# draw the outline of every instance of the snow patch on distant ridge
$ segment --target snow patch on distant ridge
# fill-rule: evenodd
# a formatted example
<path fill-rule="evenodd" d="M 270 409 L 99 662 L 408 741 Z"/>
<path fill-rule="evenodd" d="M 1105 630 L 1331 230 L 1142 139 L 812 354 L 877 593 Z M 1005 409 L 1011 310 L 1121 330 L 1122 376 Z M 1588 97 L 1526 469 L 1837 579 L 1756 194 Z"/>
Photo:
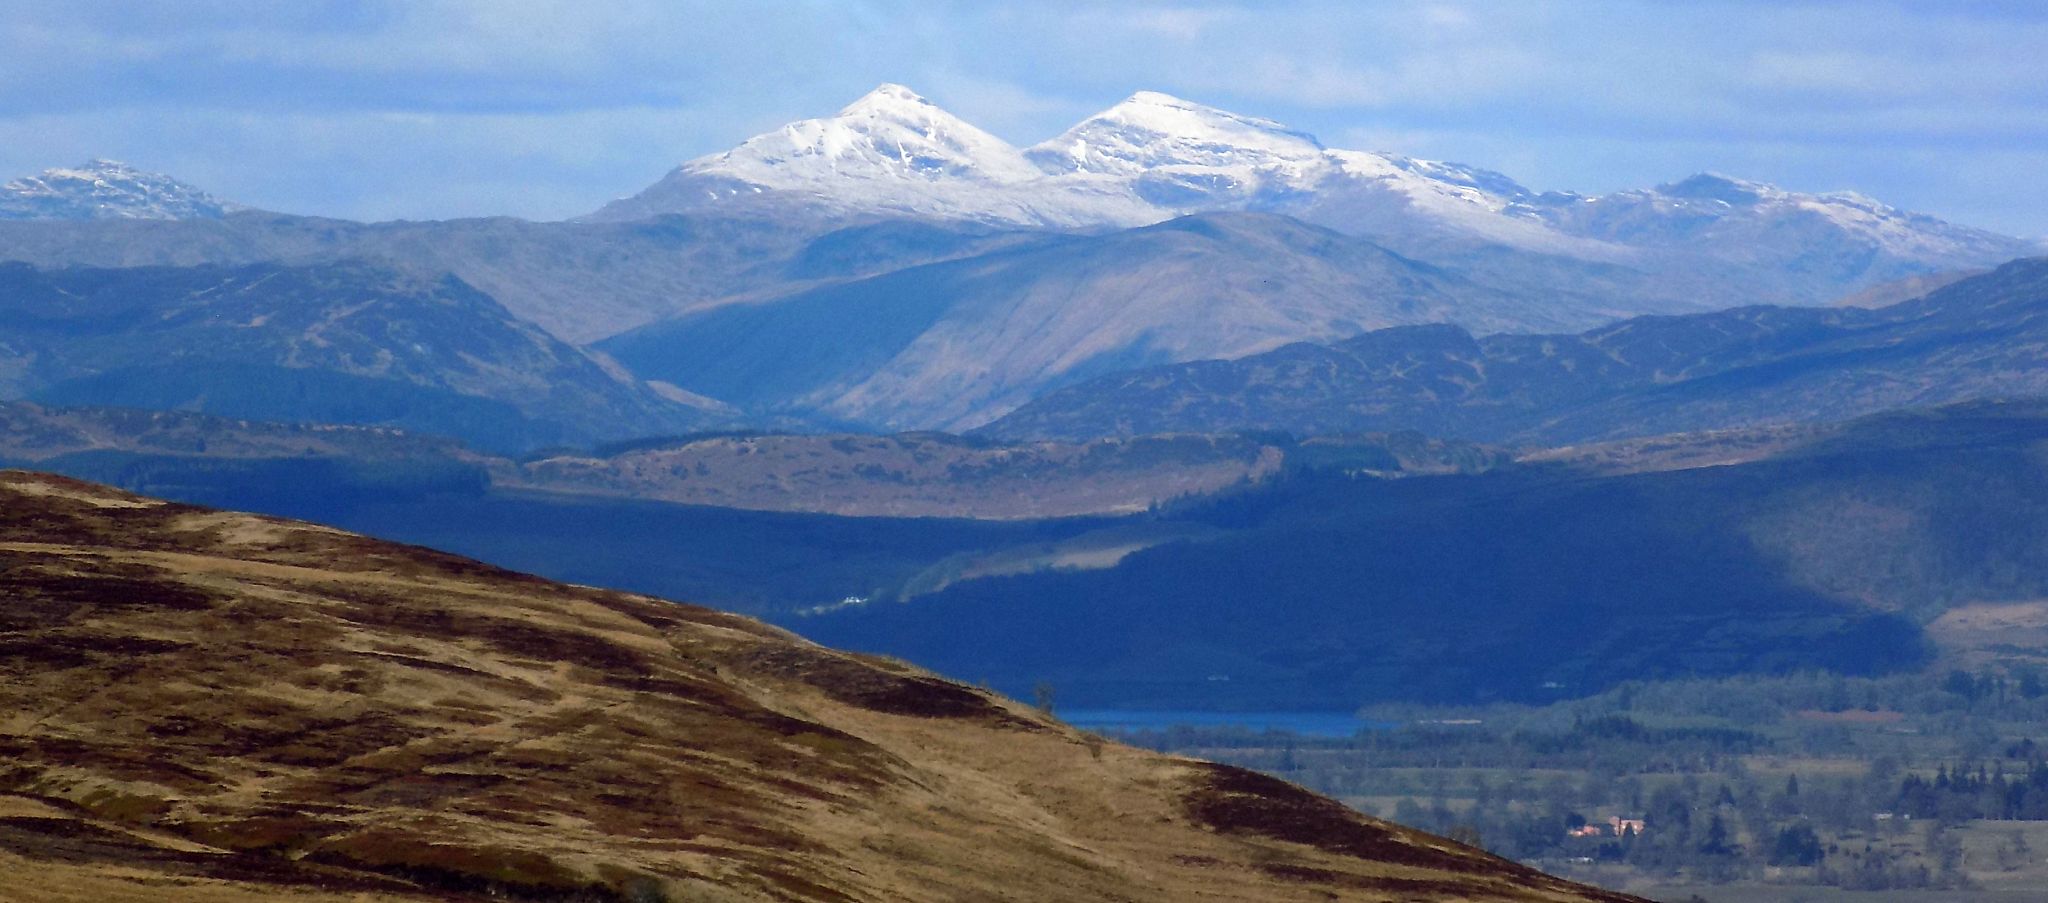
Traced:
<path fill-rule="evenodd" d="M 140 170 L 119 161 L 95 159 L 75 167 L 49 169 L 36 176 L 19 178 L 0 186 L 0 220 L 66 220 L 133 219 L 168 220 L 218 218 L 243 207 L 217 199 L 199 189 L 162 174 Z"/>
<path fill-rule="evenodd" d="M 621 219 L 703 207 L 767 192 L 793 196 L 810 205 L 832 210 L 1080 227 L 1103 222 L 1134 225 L 1147 220 L 1146 213 L 1113 197 L 1069 196 L 1040 184 L 1046 175 L 1013 146 L 942 109 L 902 85 L 884 84 L 829 117 L 798 121 L 750 139 L 731 150 L 686 162 L 646 193 L 610 204 L 598 218 Z"/>
<path fill-rule="evenodd" d="M 885 84 L 828 118 L 805 120 L 750 139 L 733 150 L 688 161 L 644 193 L 611 203 L 592 218 L 622 220 L 731 204 L 780 204 L 855 216 L 907 216 L 1060 228 L 1132 227 L 1206 211 L 1247 211 L 1285 214 L 1337 230 L 1426 246 L 1437 239 L 1492 244 L 1589 260 L 1631 262 L 1645 253 L 1701 253 L 1703 239 L 1721 242 L 1710 253 L 1740 257 L 1808 253 L 1840 262 L 1866 255 L 1904 259 L 1907 266 L 1940 269 L 1983 264 L 2035 252 L 2029 243 L 1899 210 L 1854 193 L 1804 194 L 1709 172 L 1660 187 L 1598 196 L 1532 191 L 1503 174 L 1474 167 L 1384 153 L 1327 148 L 1316 137 L 1267 119 L 1236 114 L 1154 91 L 1140 91 L 1042 143 L 1021 150 L 953 115 L 901 85 Z"/>

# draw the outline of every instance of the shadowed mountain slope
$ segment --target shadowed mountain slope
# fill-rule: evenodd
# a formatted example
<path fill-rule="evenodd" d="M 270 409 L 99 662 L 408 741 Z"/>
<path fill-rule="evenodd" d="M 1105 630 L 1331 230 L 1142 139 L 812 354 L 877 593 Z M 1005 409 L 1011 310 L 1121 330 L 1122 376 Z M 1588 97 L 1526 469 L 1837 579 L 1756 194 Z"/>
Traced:
<path fill-rule="evenodd" d="M 305 264 L 345 260 L 371 260 L 403 268 L 453 274 L 495 298 L 514 314 L 571 343 L 588 343 L 635 327 L 770 290 L 784 292 L 809 283 L 866 275 L 1004 244 L 1033 233 L 971 225 L 912 222 L 846 223 L 796 216 L 779 219 L 706 213 L 627 223 L 538 223 L 502 217 L 426 222 L 363 223 L 260 212 L 237 212 L 215 219 L 8 222 L 0 218 L 0 258 L 48 267 L 239 266 L 272 261 Z"/>
<path fill-rule="evenodd" d="M 428 272 L 451 272 L 557 338 L 579 344 L 760 291 L 792 291 L 798 285 L 877 272 L 1002 245 L 1028 233 L 953 223 L 822 223 L 808 216 L 774 219 L 707 212 L 626 223 L 533 223 L 508 217 L 367 223 L 246 211 L 217 219 L 0 222 L 0 258 L 45 266 L 243 266 L 276 260 L 298 264 L 365 259 Z"/>
<path fill-rule="evenodd" d="M 1102 743 L 1005 700 L 894 663 L 828 651 L 743 618 L 647 598 L 554 584 L 450 556 L 301 524 L 159 502 L 61 478 L 11 472 L 0 476 L 0 884 L 0 899 L 41 901 L 646 900 L 946 901 L 963 899 L 1628 901 L 1362 815 L 1269 777 Z"/>
<path fill-rule="evenodd" d="M 347 457 L 362 459 L 423 459 L 475 460 L 481 457 L 451 440 L 381 428 L 240 420 L 187 412 L 113 408 L 54 408 L 27 402 L 0 402 L 0 461 L 43 461 L 75 454 L 106 452 L 200 457 L 267 458 Z"/>
<path fill-rule="evenodd" d="M 1481 329 L 1530 328 L 1534 322 L 1598 322 L 1602 316 L 1538 309 L 1513 296 L 1395 254 L 1369 242 L 1276 215 L 1230 213 L 1200 215 L 1106 235 L 1050 238 L 1009 249 L 806 291 L 758 304 L 734 305 L 631 332 L 600 344 L 638 374 L 749 408 L 842 420 L 885 429 L 956 429 L 980 425 L 1051 387 L 1132 366 L 1256 353 L 1301 340 L 1330 341 L 1395 324 L 1455 321 Z"/>
<path fill-rule="evenodd" d="M 1597 692 L 1622 681 L 1817 670 L 1866 675 L 1997 656 L 2038 663 L 2048 657 L 2048 403 L 1979 402 L 1873 416 L 1842 424 L 1670 437 L 1543 452 L 1524 463 L 1466 475 L 1371 479 L 1352 464 L 1306 464 L 1258 487 L 1166 508 L 1161 517 L 1213 530 L 1138 550 L 1108 566 L 965 579 L 900 603 L 881 599 L 787 622 L 823 643 L 888 654 L 1016 692 L 1049 681 L 1071 705 L 1110 708 L 1352 709 L 1366 701 L 1548 700 Z"/>
<path fill-rule="evenodd" d="M 1954 283 L 1917 300 L 1874 310 L 1753 307 L 1710 314 L 1637 318 L 1577 335 L 1473 335 L 1448 325 L 1385 330 L 1330 345 L 1300 344 L 1237 360 L 1194 362 L 1113 375 L 1052 392 L 985 428 L 1002 437 L 1073 437 L 1258 428 L 1306 434 L 1401 429 L 1481 440 L 1556 444 L 1627 436 L 1847 418 L 1899 407 L 2048 394 L 2048 258 L 2030 258 Z"/>
<path fill-rule="evenodd" d="M 610 365 L 513 316 L 493 299 L 453 277 L 432 277 L 357 261 L 321 265 L 47 270 L 0 263 L 0 396 L 60 404 L 191 410 L 248 418 L 387 425 L 452 436 L 500 449 L 678 431 L 714 422 L 716 415 L 669 400 Z"/>

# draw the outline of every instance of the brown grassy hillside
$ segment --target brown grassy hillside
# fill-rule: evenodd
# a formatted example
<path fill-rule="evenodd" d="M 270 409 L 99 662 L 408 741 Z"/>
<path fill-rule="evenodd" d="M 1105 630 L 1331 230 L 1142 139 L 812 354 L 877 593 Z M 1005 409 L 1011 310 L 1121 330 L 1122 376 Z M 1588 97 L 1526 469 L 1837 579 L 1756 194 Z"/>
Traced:
<path fill-rule="evenodd" d="M 419 548 L 392 545 L 310 525 L 163 503 L 59 477 L 0 472 L 0 899 L 11 901 L 180 901 L 498 899 L 619 901 L 1306 900 L 1623 900 L 1366 816 L 1263 775 L 1105 744 L 1006 700 L 889 662 L 838 653 L 739 617 L 643 597 L 559 585 Z"/>

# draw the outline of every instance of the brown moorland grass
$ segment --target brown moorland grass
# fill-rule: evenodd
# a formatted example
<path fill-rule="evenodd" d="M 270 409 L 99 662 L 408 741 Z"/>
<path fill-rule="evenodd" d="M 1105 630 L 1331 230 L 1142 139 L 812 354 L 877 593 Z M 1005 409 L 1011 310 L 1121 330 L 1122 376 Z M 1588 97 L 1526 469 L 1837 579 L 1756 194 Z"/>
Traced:
<path fill-rule="evenodd" d="M 66 903 L 425 900 L 706 901 L 1377 900 L 1628 901 L 1375 819 L 1266 776 L 1104 743 L 1008 700 L 893 662 L 831 651 L 748 619 L 657 599 L 556 584 L 448 555 L 289 522 L 163 503 L 61 478 L 0 472 L 0 900 Z"/>

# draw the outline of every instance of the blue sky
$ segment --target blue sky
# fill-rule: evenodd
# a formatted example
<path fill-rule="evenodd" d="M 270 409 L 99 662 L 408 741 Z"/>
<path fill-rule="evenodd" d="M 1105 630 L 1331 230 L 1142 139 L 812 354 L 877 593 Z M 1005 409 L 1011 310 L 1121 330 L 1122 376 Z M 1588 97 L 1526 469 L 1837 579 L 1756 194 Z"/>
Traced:
<path fill-rule="evenodd" d="M 9 177 L 103 155 L 171 173 L 229 198 L 278 210 L 371 219 L 507 214 L 541 218 L 570 217 L 649 184 L 681 160 L 722 149 L 789 120 L 828 114 L 882 81 L 901 82 L 1014 143 L 1031 144 L 1139 89 L 1157 90 L 1304 128 L 1333 146 L 1387 150 L 1496 168 L 1534 187 L 1595 192 L 1647 185 L 1710 169 L 1810 190 L 1853 189 L 1949 219 L 2035 237 L 2048 229 L 2048 3 L 1698 0 L 1694 2 L 1142 2 L 708 2 L 480 0 L 353 2 L 10 0 L 0 12 L 0 173 Z"/>

